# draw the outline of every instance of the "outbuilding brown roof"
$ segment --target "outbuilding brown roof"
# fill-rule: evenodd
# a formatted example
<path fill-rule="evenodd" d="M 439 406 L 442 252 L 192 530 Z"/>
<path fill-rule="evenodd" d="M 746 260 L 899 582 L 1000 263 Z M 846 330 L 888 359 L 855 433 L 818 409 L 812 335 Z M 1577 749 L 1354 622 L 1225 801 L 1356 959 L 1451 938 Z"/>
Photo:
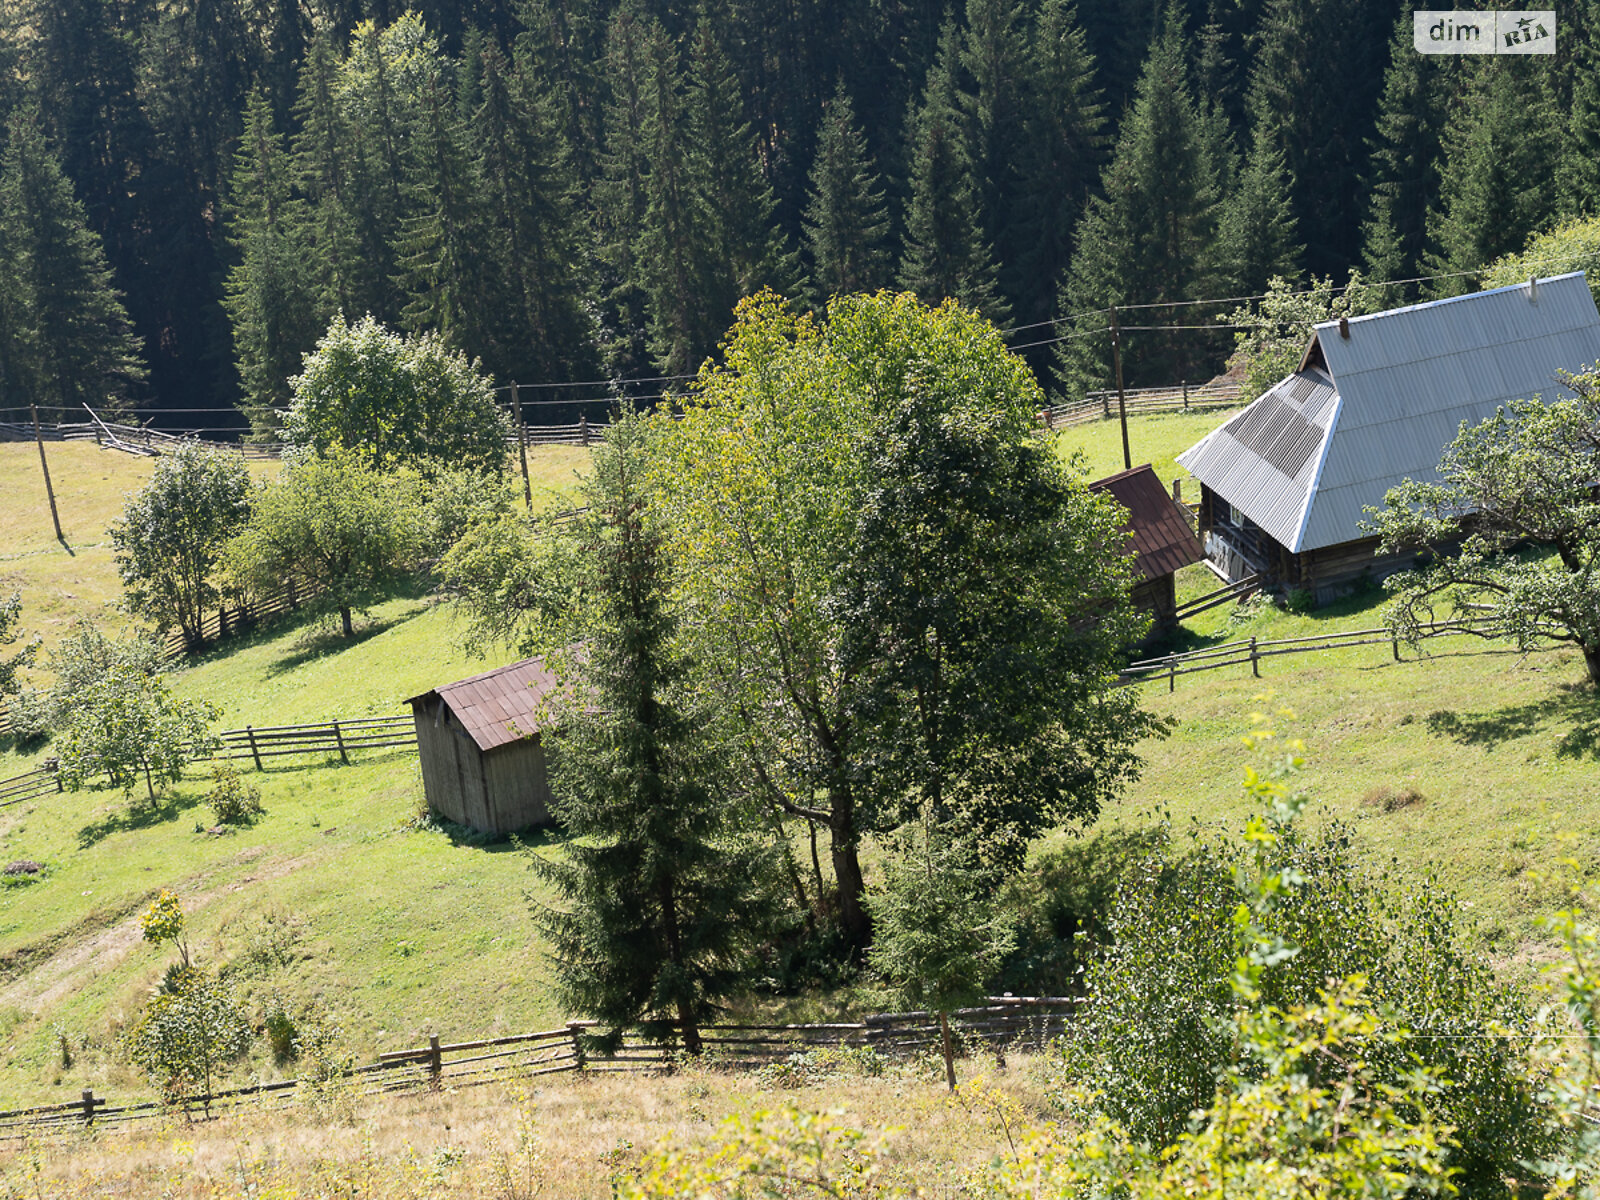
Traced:
<path fill-rule="evenodd" d="M 1201 546 L 1183 511 L 1168 493 L 1149 463 L 1090 483 L 1091 490 L 1110 493 L 1131 515 L 1124 528 L 1133 531 L 1130 549 L 1134 556 L 1136 568 L 1146 580 L 1169 574 L 1202 558 Z"/>
<path fill-rule="evenodd" d="M 426 706 L 429 712 L 435 699 L 443 701 L 481 751 L 488 751 L 513 742 L 539 731 L 544 715 L 544 701 L 560 688 L 556 677 L 540 659 L 534 657 L 434 689 L 410 699 L 409 704 Z"/>

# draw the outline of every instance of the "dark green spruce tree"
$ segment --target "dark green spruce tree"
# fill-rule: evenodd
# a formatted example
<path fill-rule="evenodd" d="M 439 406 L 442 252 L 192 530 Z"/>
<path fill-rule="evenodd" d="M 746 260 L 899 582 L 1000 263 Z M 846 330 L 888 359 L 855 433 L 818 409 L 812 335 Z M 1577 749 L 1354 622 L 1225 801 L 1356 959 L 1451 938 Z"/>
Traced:
<path fill-rule="evenodd" d="M 928 76 L 921 105 L 910 121 L 911 188 L 899 285 L 931 305 L 951 297 L 995 321 L 1004 320 L 1009 310 L 999 291 L 997 267 L 982 227 L 978 178 L 968 145 L 958 89 L 959 45 L 953 22 L 941 34 L 940 53 Z"/>
<path fill-rule="evenodd" d="M 736 301 L 767 287 L 786 295 L 797 285 L 798 264 L 776 219 L 777 201 L 761 169 L 754 132 L 745 118 L 739 79 L 721 43 L 714 22 L 702 4 L 691 45 L 686 100 L 689 139 L 686 146 L 696 188 L 701 194 L 715 240 L 710 249 L 721 290 L 712 303 L 724 329 L 732 323 Z"/>
<path fill-rule="evenodd" d="M 482 52 L 480 103 L 472 123 L 478 146 L 478 173 L 484 187 L 491 276 L 486 344 L 480 352 L 498 378 L 528 382 L 591 376 L 597 367 L 582 275 L 576 190 L 561 112 L 539 77 L 521 63 L 510 63 L 491 45 Z"/>
<path fill-rule="evenodd" d="M 1217 260 L 1217 234 L 1222 207 L 1217 166 L 1211 158 L 1203 115 L 1191 89 L 1182 18 L 1174 8 L 1141 73 L 1134 103 L 1122 122 L 1114 155 L 1104 174 L 1101 194 L 1090 201 L 1077 232 L 1077 249 L 1060 304 L 1064 313 L 1092 313 L 1064 329 L 1057 360 L 1068 395 L 1110 386 L 1112 368 L 1106 307 L 1128 303 L 1154 303 L 1216 296 L 1225 273 Z M 1123 334 L 1125 382 L 1129 385 L 1164 385 L 1202 377 L 1220 362 L 1220 347 L 1202 331 L 1176 330 L 1169 333 L 1136 331 Z M 1168 310 L 1154 309 L 1159 319 L 1142 324 L 1176 324 Z"/>
<path fill-rule="evenodd" d="M 720 237 L 690 142 L 677 50 L 671 38 L 658 27 L 650 42 L 644 133 L 648 169 L 644 182 L 645 209 L 632 254 L 638 279 L 644 295 L 649 349 L 656 367 L 666 375 L 692 374 L 714 350 L 731 317 L 730 292 L 717 260 Z"/>
<path fill-rule="evenodd" d="M 1566 218 L 1587 217 L 1600 213 L 1600 0 L 1578 0 L 1562 14 L 1561 49 L 1566 57 L 1566 74 L 1570 82 L 1570 96 L 1565 104 L 1566 119 L 1563 131 L 1563 145 L 1558 158 L 1558 193 L 1561 215 Z"/>
<path fill-rule="evenodd" d="M 648 367 L 646 299 L 635 243 L 648 205 L 646 178 L 649 171 L 645 144 L 650 75 L 649 48 L 665 35 L 635 0 L 621 4 L 611 18 L 606 41 L 604 73 L 610 87 L 604 108 L 602 146 L 598 158 L 599 173 L 590 186 L 589 208 L 594 225 L 601 305 L 601 350 L 609 368 L 618 375 L 643 374 Z"/>
<path fill-rule="evenodd" d="M 1002 270 L 997 277 L 1009 308 L 1015 308 L 1015 294 L 1003 284 L 1017 280 L 1005 267 L 1023 258 L 1029 231 L 1021 219 L 1024 212 L 1023 196 L 1028 183 L 1022 172 L 1031 131 L 1027 126 L 1030 66 L 1025 7 L 1019 0 L 967 0 L 960 64 L 976 87 L 958 97 L 967 114 L 966 130 L 983 234 Z"/>
<path fill-rule="evenodd" d="M 1430 250 L 1424 260 L 1427 274 L 1441 276 L 1427 286 L 1434 296 L 1456 295 L 1473 289 L 1471 273 L 1502 255 L 1522 250 L 1531 234 L 1551 223 L 1557 211 L 1554 183 L 1555 120 L 1536 79 L 1527 78 L 1521 59 L 1488 57 L 1475 64 L 1473 81 L 1447 124 L 1462 134 L 1443 139 L 1438 206 L 1430 213 Z"/>
<path fill-rule="evenodd" d="M 292 399 L 288 379 L 299 371 L 302 354 L 312 348 L 325 325 L 318 303 L 306 236 L 306 205 L 294 192 L 293 166 L 282 136 L 276 131 L 271 105 L 263 92 L 255 91 L 247 103 L 244 133 L 226 194 L 226 229 L 235 258 L 227 275 L 225 304 L 232 323 L 236 365 L 243 393 L 243 407 L 255 436 L 271 437 L 279 421 L 274 410 L 286 409 Z"/>
<path fill-rule="evenodd" d="M 338 98 L 339 59 L 328 37 L 321 33 L 312 41 L 300 78 L 294 114 L 298 132 L 292 143 L 298 187 L 308 206 L 307 233 L 310 263 L 315 272 L 320 314 L 326 318 L 336 313 L 356 314 L 365 295 L 359 240 L 352 208 L 355 201 L 352 177 L 352 133 Z"/>
<path fill-rule="evenodd" d="M 1269 280 L 1275 276 L 1293 280 L 1298 274 L 1298 261 L 1304 248 L 1297 243 L 1295 218 L 1289 201 L 1288 171 L 1282 154 L 1270 137 L 1258 132 L 1253 140 L 1252 150 L 1223 201 L 1218 229 L 1217 262 L 1222 282 L 1230 293 L 1253 295 L 1263 293 Z"/>
<path fill-rule="evenodd" d="M 1012 319 L 1026 326 L 1050 320 L 1072 257 L 1072 238 L 1103 162 L 1105 117 L 1094 83 L 1094 64 L 1072 0 L 1045 0 L 1037 18 L 1026 65 L 1028 86 L 1022 118 L 1024 134 L 1016 167 L 1019 179 L 1010 233 L 1001 268 L 1002 287 L 1013 303 Z"/>
<path fill-rule="evenodd" d="M 144 373 L 135 339 L 98 238 L 89 228 L 85 209 L 46 141 L 38 109 L 27 102 L 8 121 L 6 151 L 0 163 L 0 233 L 7 262 L 9 344 L 3 352 L 12 402 L 37 404 L 46 418 L 59 420 L 67 413 L 81 414 L 85 403 L 98 409 L 119 409 Z"/>
<path fill-rule="evenodd" d="M 539 908 L 536 915 L 551 944 L 562 1003 L 601 1022 L 615 1037 L 633 1027 L 653 1038 L 679 1039 L 690 1054 L 702 1049 L 701 1026 L 714 1017 L 721 1001 L 744 984 L 749 955 L 762 931 L 767 870 L 753 849 L 762 839 L 740 835 L 739 806 L 724 790 L 728 775 L 705 737 L 706 724 L 683 685 L 686 666 L 674 650 L 675 613 L 670 602 L 670 568 L 646 492 L 645 421 L 624 416 L 595 454 L 586 514 L 571 535 L 575 586 L 587 600 L 580 684 L 553 753 L 555 810 L 569 837 L 560 858 L 532 857 L 534 871 L 559 894 L 561 908 Z"/>
<path fill-rule="evenodd" d="M 882 183 L 875 170 L 865 135 L 856 120 L 854 108 L 842 77 L 832 99 L 824 107 L 815 160 L 811 169 L 809 197 L 803 220 L 815 305 L 821 309 L 832 296 L 882 289 L 890 282 L 889 230 L 890 224 Z"/>
<path fill-rule="evenodd" d="M 1397 23 L 1390 66 L 1385 78 L 1369 175 L 1370 202 L 1363 229 L 1363 272 L 1377 282 L 1407 280 L 1420 276 L 1427 244 L 1429 207 L 1438 190 L 1438 159 L 1448 80 L 1457 67 L 1447 56 L 1423 56 L 1412 51 L 1413 23 L 1409 12 Z M 1384 306 L 1393 307 L 1416 299 L 1418 285 L 1394 283 L 1384 288 Z"/>
<path fill-rule="evenodd" d="M 456 348 L 477 356 L 486 347 L 495 298 L 488 287 L 488 261 L 495 248 L 490 243 L 485 191 L 461 116 L 442 72 L 436 72 L 419 86 L 415 119 L 404 142 L 407 151 L 404 217 L 397 232 L 395 250 L 406 295 L 404 322 L 413 332 L 435 331 Z"/>

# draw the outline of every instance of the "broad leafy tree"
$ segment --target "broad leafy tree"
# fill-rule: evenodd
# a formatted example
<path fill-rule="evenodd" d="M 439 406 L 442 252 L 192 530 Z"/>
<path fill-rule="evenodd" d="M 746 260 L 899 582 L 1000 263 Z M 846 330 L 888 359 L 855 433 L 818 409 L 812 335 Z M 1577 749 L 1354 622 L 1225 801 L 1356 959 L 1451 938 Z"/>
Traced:
<path fill-rule="evenodd" d="M 1432 560 L 1424 567 L 1392 577 L 1386 585 L 1393 594 L 1385 618 L 1398 636 L 1419 644 L 1426 624 L 1440 619 L 1488 618 L 1476 631 L 1485 636 L 1511 636 L 1525 649 L 1545 639 L 1573 644 L 1583 652 L 1590 681 L 1600 685 L 1600 505 L 1593 485 L 1600 476 L 1600 375 L 1592 372 L 1566 379 L 1576 395 L 1562 400 L 1521 399 L 1476 425 L 1464 427 L 1442 455 L 1436 481 L 1409 480 L 1389 492 L 1382 509 L 1370 510 L 1385 551 L 1422 549 Z"/>
<path fill-rule="evenodd" d="M 1235 349 L 1228 366 L 1240 375 L 1240 402 L 1250 402 L 1297 369 L 1317 323 L 1370 313 L 1383 307 L 1383 288 L 1366 284 L 1359 272 L 1354 272 L 1345 288 L 1335 289 L 1331 279 L 1312 279 L 1309 288 L 1278 275 L 1270 279 L 1262 299 L 1245 304 L 1226 316 L 1226 323 L 1243 327 L 1235 335 Z"/>
<path fill-rule="evenodd" d="M 109 533 L 130 611 L 149 619 L 160 630 L 177 627 L 191 649 L 202 644 L 204 614 L 221 600 L 216 570 L 226 541 L 238 530 L 249 513 L 250 479 L 243 459 L 238 454 L 189 443 L 159 460 L 149 482 L 130 497 Z"/>
<path fill-rule="evenodd" d="M 1556 228 L 1533 236 L 1522 251 L 1505 255 L 1492 262 L 1479 277 L 1482 287 L 1487 288 L 1526 283 L 1530 279 L 1584 270 L 1592 293 L 1600 296 L 1600 216 L 1564 223 Z"/>
<path fill-rule="evenodd" d="M 1116 515 L 1071 479 L 1033 432 L 1032 415 L 1043 402 L 1037 385 L 987 322 L 954 304 L 931 310 L 908 294 L 837 298 L 820 327 L 769 297 L 747 305 L 727 345 L 726 366 L 705 371 L 683 418 L 663 436 L 659 472 L 700 685 L 714 695 L 747 771 L 771 805 L 828 830 L 841 926 L 861 944 L 869 937 L 859 853 L 863 834 L 897 825 L 925 798 L 941 817 L 957 812 L 1009 855 L 1045 828 L 1090 816 L 1135 768 L 1131 747 L 1156 724 L 1140 713 L 1131 694 L 1109 690 L 1113 656 L 1142 626 L 1128 607 Z"/>
<path fill-rule="evenodd" d="M 370 317 L 351 326 L 338 316 L 292 382 L 293 397 L 283 432 L 289 447 L 324 455 L 342 449 L 381 470 L 410 465 L 425 470 L 433 463 L 495 471 L 505 470 L 510 425 L 496 402 L 492 384 L 476 364 L 432 334 L 401 336 Z"/>
<path fill-rule="evenodd" d="M 381 474 L 352 453 L 336 453 L 291 463 L 277 479 L 261 485 L 253 495 L 249 520 L 225 548 L 224 569 L 236 587 L 261 594 L 274 593 L 290 580 L 305 587 L 310 611 L 338 616 L 343 636 L 354 636 L 353 613 L 381 600 L 413 572 L 423 543 L 424 525 L 415 476 L 402 473 Z"/>
<path fill-rule="evenodd" d="M 16 652 L 0 655 L 0 702 L 6 696 L 16 694 L 20 688 L 19 672 L 31 664 L 37 653 L 39 641 L 35 638 Z M 20 594 L 14 594 L 9 597 L 0 598 L 0 647 L 15 645 L 20 639 L 19 626 L 22 606 Z"/>
<path fill-rule="evenodd" d="M 131 631 L 113 640 L 89 622 L 81 620 L 45 654 L 46 673 L 51 682 L 44 688 L 21 687 L 12 708 L 14 730 L 24 737 L 38 737 L 63 730 L 74 712 L 79 698 L 117 669 L 145 676 L 159 673 L 163 650 L 157 638 Z"/>
<path fill-rule="evenodd" d="M 155 801 L 157 783 L 176 782 L 189 762 L 204 757 L 221 744 L 209 728 L 220 713 L 213 703 L 174 699 L 161 677 L 121 663 L 74 696 L 66 726 L 54 744 L 61 781 L 75 791 L 100 775 L 129 795 L 141 779 L 146 783 L 149 800 Z"/>

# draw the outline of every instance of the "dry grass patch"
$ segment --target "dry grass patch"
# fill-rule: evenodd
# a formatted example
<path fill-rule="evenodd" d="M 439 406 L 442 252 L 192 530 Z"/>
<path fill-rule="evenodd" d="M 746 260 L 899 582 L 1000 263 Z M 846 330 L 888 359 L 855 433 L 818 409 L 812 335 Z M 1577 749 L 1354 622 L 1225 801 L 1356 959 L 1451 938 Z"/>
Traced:
<path fill-rule="evenodd" d="M 979 1103 L 948 1097 L 937 1064 L 930 1061 L 888 1067 L 881 1075 L 837 1077 L 800 1089 L 769 1089 L 754 1075 L 693 1068 L 672 1076 L 556 1075 L 516 1085 L 355 1100 L 356 1105 L 242 1112 L 190 1124 L 180 1117 L 131 1129 L 0 1150 L 0 1184 L 12 1193 L 47 1200 L 109 1195 L 184 1198 L 249 1196 L 476 1197 L 608 1197 L 616 1181 L 631 1178 L 655 1149 L 690 1149 L 713 1141 L 724 1118 L 787 1109 L 838 1113 L 842 1123 L 884 1136 L 880 1179 L 934 1196 L 955 1196 L 971 1173 L 1006 1151 L 1005 1135 Z M 1048 1120 L 1048 1061 L 1033 1056 L 1011 1056 L 1009 1070 L 969 1059 L 963 1069 L 974 1076 L 987 1066 L 986 1087 L 1014 1102 L 1024 1120 Z"/>

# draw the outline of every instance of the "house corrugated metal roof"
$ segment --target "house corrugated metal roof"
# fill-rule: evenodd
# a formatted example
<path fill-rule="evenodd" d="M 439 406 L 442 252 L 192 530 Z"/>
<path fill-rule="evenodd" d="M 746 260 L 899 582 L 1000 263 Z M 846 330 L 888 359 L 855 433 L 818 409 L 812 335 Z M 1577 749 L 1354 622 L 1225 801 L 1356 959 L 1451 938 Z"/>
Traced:
<path fill-rule="evenodd" d="M 1090 483 L 1091 490 L 1110 493 L 1131 515 L 1123 528 L 1132 532 L 1130 547 L 1135 559 L 1135 568 L 1146 581 L 1169 574 L 1202 558 L 1201 546 L 1184 513 L 1168 493 L 1151 465 L 1145 464 Z"/>
<path fill-rule="evenodd" d="M 1349 338 L 1342 337 L 1337 320 L 1317 325 L 1314 339 L 1329 373 L 1310 368 L 1286 379 L 1178 459 L 1189 471 L 1291 551 L 1304 551 L 1358 539 L 1365 506 L 1380 504 L 1386 492 L 1405 478 L 1436 479 L 1439 456 L 1463 423 L 1480 421 L 1511 400 L 1541 394 L 1550 397 L 1571 395 L 1557 380 L 1557 370 L 1579 371 L 1600 361 L 1600 317 L 1582 271 L 1536 281 L 1349 319 Z M 1284 430 L 1288 419 L 1282 412 L 1268 417 L 1286 384 L 1305 376 L 1322 376 L 1332 391 L 1321 451 L 1289 481 L 1271 465 L 1272 445 L 1226 433 L 1259 425 Z"/>
<path fill-rule="evenodd" d="M 1314 366 L 1284 379 L 1177 459 L 1184 467 L 1279 542 L 1290 546 L 1300 528 L 1340 401 L 1330 376 Z"/>
<path fill-rule="evenodd" d="M 559 681 L 540 659 L 534 658 L 515 663 L 434 689 L 413 698 L 407 703 L 426 706 L 435 700 L 443 701 L 481 751 L 488 751 L 532 735 L 540 730 L 546 699 L 559 690 Z"/>

